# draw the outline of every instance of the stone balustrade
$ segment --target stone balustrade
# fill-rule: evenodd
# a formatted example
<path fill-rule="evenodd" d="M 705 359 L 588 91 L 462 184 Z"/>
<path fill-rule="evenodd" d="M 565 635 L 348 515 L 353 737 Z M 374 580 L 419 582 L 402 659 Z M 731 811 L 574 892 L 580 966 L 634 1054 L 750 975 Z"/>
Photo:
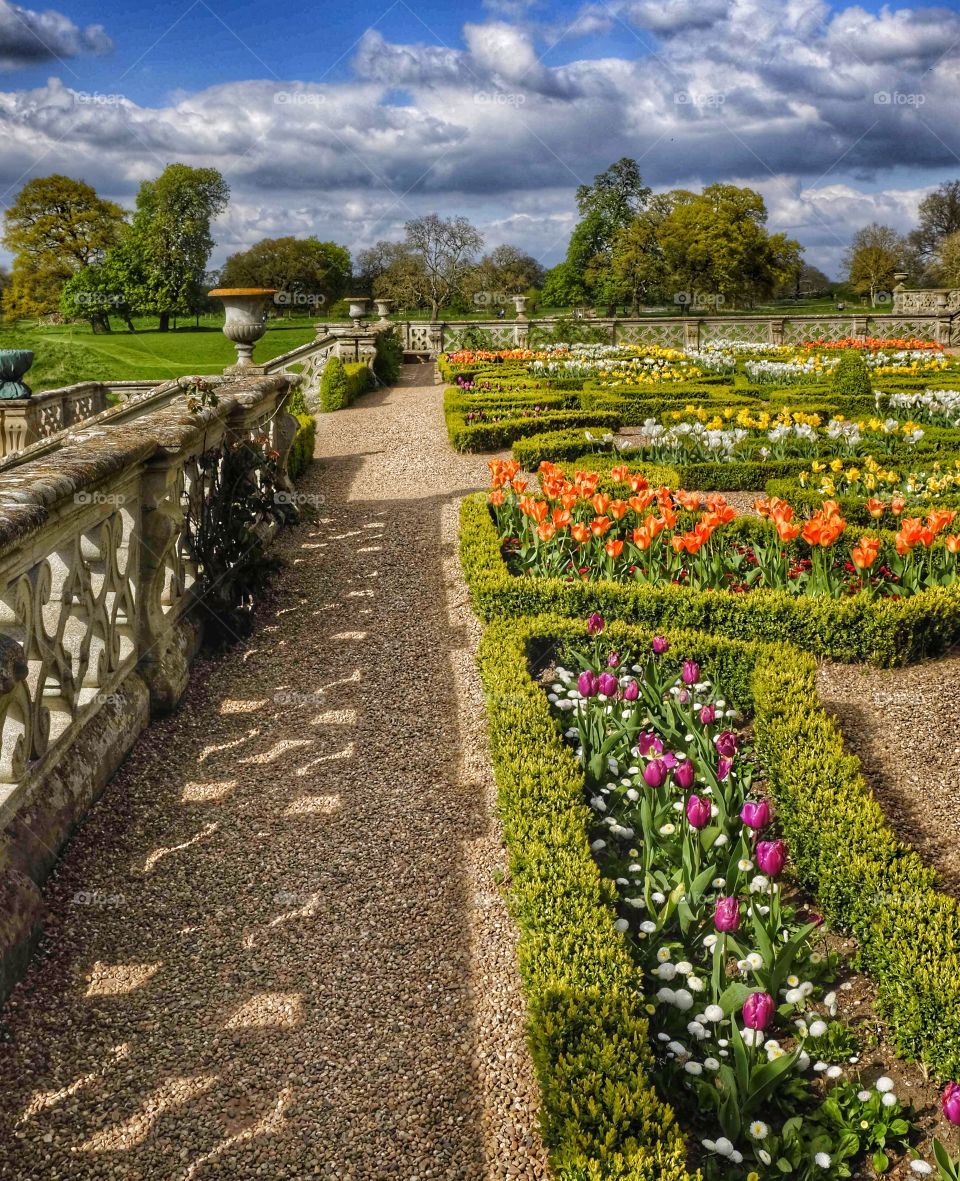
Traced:
<path fill-rule="evenodd" d="M 164 404 L 134 416 L 120 408 L 0 466 L 0 1000 L 21 971 L 42 917 L 41 885 L 74 825 L 94 800 L 153 715 L 173 710 L 184 693 L 203 627 L 195 607 L 197 572 L 191 567 L 185 543 L 185 511 L 207 492 L 197 467 L 197 456 L 227 439 L 266 434 L 284 463 L 297 423 L 282 407 L 297 378 L 260 375 L 219 384 L 219 404 L 192 413 L 177 387 Z"/>

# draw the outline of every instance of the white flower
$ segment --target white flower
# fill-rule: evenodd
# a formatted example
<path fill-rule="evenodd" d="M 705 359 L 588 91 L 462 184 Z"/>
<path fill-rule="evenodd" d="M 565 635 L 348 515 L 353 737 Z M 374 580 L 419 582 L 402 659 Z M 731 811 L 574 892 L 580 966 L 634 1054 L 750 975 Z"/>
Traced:
<path fill-rule="evenodd" d="M 785 992 L 785 998 L 788 1003 L 793 1004 L 799 1003 L 803 999 L 803 995 L 798 988 L 791 988 Z"/>
<path fill-rule="evenodd" d="M 688 1032 L 699 1040 L 703 1040 L 708 1036 L 708 1032 L 703 1025 L 696 1021 L 691 1021 L 687 1026 Z"/>
<path fill-rule="evenodd" d="M 629 923 L 626 919 L 622 919 L 615 920 L 614 927 L 618 932 L 624 933 L 629 930 Z"/>
<path fill-rule="evenodd" d="M 825 1072 L 828 1068 L 828 1064 L 821 1060 L 815 1063 L 813 1069 L 817 1072 Z"/>
<path fill-rule="evenodd" d="M 761 1162 L 767 1165 L 771 1164 L 772 1160 L 771 1154 L 764 1149 L 757 1149 L 757 1155 Z"/>
<path fill-rule="evenodd" d="M 688 1073 L 695 1076 L 701 1075 L 703 1069 L 700 1063 L 693 1061 L 687 1061 L 684 1066 L 684 1070 Z"/>
<path fill-rule="evenodd" d="M 734 1164 L 738 1164 L 742 1163 L 743 1159 L 742 1153 L 738 1150 L 733 1150 L 730 1155 L 730 1159 Z"/>
<path fill-rule="evenodd" d="M 632 787 L 627 790 L 625 794 L 626 798 L 633 802 L 637 801 L 639 798 L 639 793 Z"/>
<path fill-rule="evenodd" d="M 597 851 L 601 850 L 606 847 L 606 841 L 602 839 L 597 839 L 592 842 L 591 847 L 592 850 Z"/>
<path fill-rule="evenodd" d="M 659 832 L 662 835 L 673 835 L 676 831 L 676 826 L 672 823 L 666 823 L 660 827 Z"/>
<path fill-rule="evenodd" d="M 805 1051 L 801 1051 L 800 1055 L 798 1056 L 797 1063 L 799 1070 L 803 1072 L 809 1069 L 811 1061 L 810 1056 Z"/>
<path fill-rule="evenodd" d="M 738 860 L 738 870 L 745 873 L 753 868 L 753 862 L 746 858 Z"/>
<path fill-rule="evenodd" d="M 652 900 L 658 905 L 662 905 L 666 899 L 664 894 L 660 892 L 653 892 L 651 895 Z"/>
<path fill-rule="evenodd" d="M 709 1057 L 705 1059 L 703 1064 L 706 1069 L 713 1071 L 719 1070 L 720 1064 L 718 1060 L 712 1057 Z"/>
<path fill-rule="evenodd" d="M 693 971 L 692 964 L 688 961 L 679 961 L 676 965 L 676 971 L 684 975 L 690 975 Z"/>
<path fill-rule="evenodd" d="M 769 1126 L 761 1120 L 757 1120 L 750 1124 L 749 1131 L 750 1136 L 756 1140 L 763 1140 L 769 1135 Z"/>
<path fill-rule="evenodd" d="M 716 944 L 718 937 L 714 934 L 708 934 L 704 940 L 704 946 L 707 951 L 712 951 Z"/>
<path fill-rule="evenodd" d="M 663 962 L 651 973 L 661 980 L 668 982 L 672 981 L 676 975 L 676 968 L 672 963 Z"/>
<path fill-rule="evenodd" d="M 653 933 L 657 928 L 657 924 L 649 919 L 640 924 L 640 930 L 648 934 Z"/>
<path fill-rule="evenodd" d="M 714 1004 L 706 1006 L 705 1015 L 708 1020 L 715 1023 L 724 1019 L 724 1012 L 720 1005 Z"/>
<path fill-rule="evenodd" d="M 658 990 L 656 994 L 657 999 L 662 1003 L 674 1004 L 675 996 L 674 990 L 665 987 Z"/>
<path fill-rule="evenodd" d="M 749 967 L 754 970 L 758 970 L 763 967 L 764 963 L 762 956 L 756 952 L 752 952 L 746 957 L 746 961 Z"/>
<path fill-rule="evenodd" d="M 826 1077 L 830 1079 L 835 1079 L 841 1077 L 843 1073 L 842 1068 L 838 1065 L 831 1065 L 826 1072 Z"/>
<path fill-rule="evenodd" d="M 857 1097 L 859 1101 L 866 1102 L 870 1100 L 872 1096 L 871 1092 L 867 1090 L 862 1090 L 857 1093 Z"/>
<path fill-rule="evenodd" d="M 625 898 L 624 901 L 629 905 L 635 908 L 640 909 L 645 907 L 645 900 L 641 897 L 635 897 L 633 898 Z"/>
<path fill-rule="evenodd" d="M 892 1092 L 888 1092 L 883 1094 L 881 1102 L 886 1107 L 891 1107 L 896 1106 L 898 1101 L 896 1095 Z"/>
<path fill-rule="evenodd" d="M 658 1040 L 662 1042 L 669 1042 L 670 1040 L 669 1035 L 663 1032 L 657 1034 Z"/>
<path fill-rule="evenodd" d="M 701 1144 L 710 1152 L 716 1152 L 716 1142 L 708 1139 L 702 1139 Z"/>
<path fill-rule="evenodd" d="M 822 1037 L 827 1031 L 827 1026 L 825 1022 L 821 1020 L 815 1020 L 809 1027 L 809 1034 L 813 1037 Z"/>
<path fill-rule="evenodd" d="M 814 1158 L 815 1162 L 819 1167 L 824 1169 L 829 1168 L 832 1162 L 830 1155 L 824 1152 L 818 1152 Z"/>
<path fill-rule="evenodd" d="M 718 889 L 722 889 L 725 885 L 725 878 L 722 877 L 714 878 L 711 884 L 713 888 Z"/>
<path fill-rule="evenodd" d="M 676 991 L 674 998 L 674 1003 L 676 1007 L 682 1011 L 687 1011 L 693 1007 L 693 998 L 690 992 L 686 989 L 681 988 Z"/>
<path fill-rule="evenodd" d="M 931 1174 L 933 1170 L 931 1165 L 925 1161 L 917 1159 L 910 1162 L 910 1169 L 915 1173 L 922 1176 L 926 1176 Z"/>
<path fill-rule="evenodd" d="M 687 980 L 688 988 L 695 992 L 699 992 L 705 990 L 705 983 L 702 979 L 695 976 L 689 976 Z"/>
<path fill-rule="evenodd" d="M 728 838 L 726 834 L 722 833 L 716 837 L 714 842 L 714 846 L 725 846 L 728 842 Z"/>
<path fill-rule="evenodd" d="M 796 988 L 800 982 L 799 978 L 795 975 L 791 975 L 786 978 L 787 985 L 791 988 Z"/>
<path fill-rule="evenodd" d="M 689 1052 L 685 1046 L 675 1040 L 668 1043 L 668 1049 L 677 1056 L 689 1056 Z"/>
<path fill-rule="evenodd" d="M 811 982 L 804 982 L 799 985 L 799 990 L 803 998 L 805 998 L 811 995 L 815 989 Z M 765 911 L 769 908 L 761 908 Z"/>
<path fill-rule="evenodd" d="M 769 879 L 765 876 L 761 874 L 753 877 L 749 886 L 750 893 L 757 893 L 766 892 L 769 886 Z"/>
<path fill-rule="evenodd" d="M 785 1051 L 778 1046 L 767 1050 L 768 1061 L 772 1062 L 784 1056 Z"/>
<path fill-rule="evenodd" d="M 660 947 L 657 952 L 657 960 L 662 964 L 671 959 L 671 951 L 669 947 Z"/>
<path fill-rule="evenodd" d="M 750 1046 L 755 1046 L 761 1044 L 763 1040 L 763 1035 L 762 1031 L 751 1029 L 743 1029 L 742 1036 L 743 1043 Z"/>
<path fill-rule="evenodd" d="M 715 1150 L 720 1156 L 729 1157 L 734 1150 L 731 1141 L 725 1137 L 720 1137 L 715 1144 Z"/>
<path fill-rule="evenodd" d="M 881 1094 L 892 1091 L 895 1085 L 893 1080 L 888 1076 L 881 1076 L 876 1080 L 875 1087 Z"/>

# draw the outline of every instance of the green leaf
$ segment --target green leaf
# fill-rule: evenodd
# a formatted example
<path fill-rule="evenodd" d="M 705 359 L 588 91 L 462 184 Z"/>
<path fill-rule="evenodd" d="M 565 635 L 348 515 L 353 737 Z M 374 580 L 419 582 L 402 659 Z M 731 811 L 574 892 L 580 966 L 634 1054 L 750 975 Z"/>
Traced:
<path fill-rule="evenodd" d="M 872 1162 L 874 1168 L 877 1173 L 884 1173 L 890 1164 L 889 1159 L 883 1151 L 878 1151 L 873 1154 Z"/>
<path fill-rule="evenodd" d="M 744 1003 L 753 990 L 741 982 L 735 981 L 728 985 L 719 998 L 718 1003 L 727 1016 L 741 1009 Z"/>
<path fill-rule="evenodd" d="M 783 1157 L 779 1157 L 776 1162 L 776 1166 L 780 1172 L 786 1174 L 793 1171 L 793 1166 L 790 1161 Z"/>

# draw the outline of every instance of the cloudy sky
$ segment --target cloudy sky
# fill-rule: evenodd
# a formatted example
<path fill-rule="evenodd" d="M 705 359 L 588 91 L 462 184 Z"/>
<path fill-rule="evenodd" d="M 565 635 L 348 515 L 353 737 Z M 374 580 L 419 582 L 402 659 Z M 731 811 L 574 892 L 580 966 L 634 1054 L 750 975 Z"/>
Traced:
<path fill-rule="evenodd" d="M 0 0 L 0 189 L 7 204 L 27 178 L 61 172 L 83 178 L 127 206 L 140 182 L 175 161 L 219 167 L 232 187 L 232 204 L 218 225 L 216 261 L 264 236 L 319 234 L 358 249 L 378 238 L 400 238 L 404 220 L 430 210 L 468 215 L 483 231 L 489 245 L 510 241 L 552 264 L 562 257 L 574 218 L 573 190 L 622 155 L 637 157 L 646 180 L 657 189 L 699 186 L 719 179 L 758 187 L 766 196 L 771 225 L 804 242 L 808 259 L 834 275 L 853 230 L 876 219 L 909 230 L 918 201 L 931 187 L 960 173 L 960 0 L 943 7 L 832 4 L 810 0 L 487 0 L 467 6 L 445 0 L 324 0 L 309 5 L 228 0 L 55 0 L 57 10 L 30 9 Z"/>

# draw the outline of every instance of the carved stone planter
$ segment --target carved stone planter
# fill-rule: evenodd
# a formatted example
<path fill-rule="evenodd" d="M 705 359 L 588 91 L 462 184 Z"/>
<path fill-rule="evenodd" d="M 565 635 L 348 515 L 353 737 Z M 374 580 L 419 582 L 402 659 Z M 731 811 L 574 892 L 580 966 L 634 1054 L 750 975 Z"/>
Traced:
<path fill-rule="evenodd" d="M 223 329 L 224 335 L 235 344 L 237 355 L 236 370 L 253 365 L 253 346 L 264 334 L 266 327 L 266 312 L 277 289 L 257 288 L 225 288 L 210 291 L 209 295 L 220 300 L 226 309 L 226 317 Z"/>
<path fill-rule="evenodd" d="M 34 354 L 31 350 L 0 349 L 0 399 L 4 400 L 25 399 L 30 398 L 33 391 L 21 380 L 33 363 Z"/>

